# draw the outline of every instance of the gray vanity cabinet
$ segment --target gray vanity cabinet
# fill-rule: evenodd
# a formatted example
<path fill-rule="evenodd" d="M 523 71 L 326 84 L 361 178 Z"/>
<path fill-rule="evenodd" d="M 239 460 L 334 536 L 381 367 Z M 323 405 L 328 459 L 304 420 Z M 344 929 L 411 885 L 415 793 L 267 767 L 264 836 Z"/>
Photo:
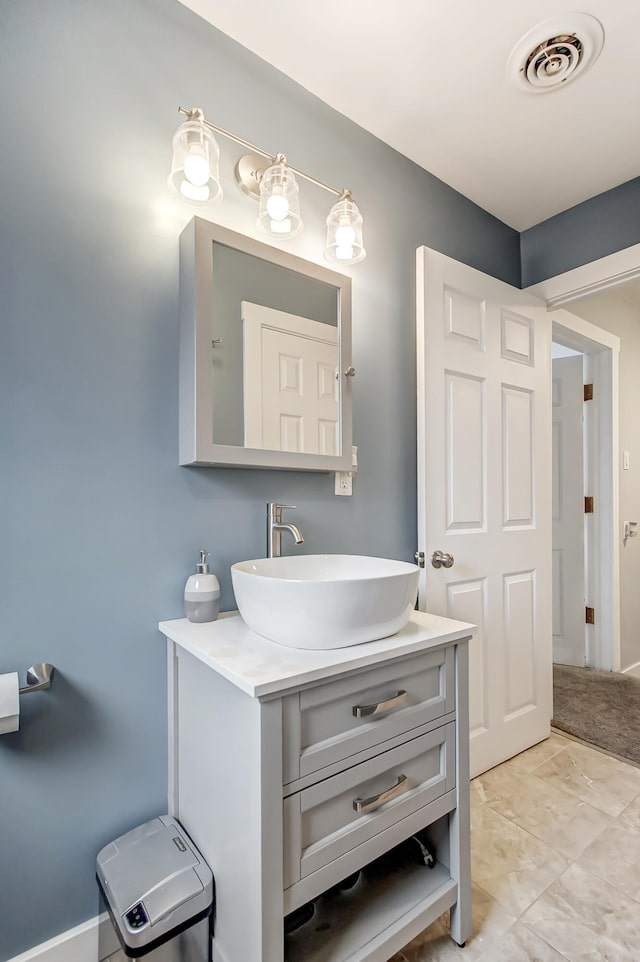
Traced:
<path fill-rule="evenodd" d="M 236 613 L 207 626 L 168 621 L 160 626 L 169 641 L 170 808 L 202 851 L 214 872 L 216 895 L 213 960 L 221 962 L 384 962 L 449 908 L 452 937 L 461 944 L 471 935 L 469 844 L 468 701 L 468 642 L 473 626 L 416 612 L 407 627 L 394 637 L 347 649 L 317 652 L 281 648 L 250 632 Z M 429 869 L 398 847 L 403 840 L 426 827 L 437 852 L 437 866 Z M 283 935 L 284 917 L 313 900 L 315 917 L 290 935 Z M 341 881 L 360 872 L 353 887 L 340 887 Z"/>

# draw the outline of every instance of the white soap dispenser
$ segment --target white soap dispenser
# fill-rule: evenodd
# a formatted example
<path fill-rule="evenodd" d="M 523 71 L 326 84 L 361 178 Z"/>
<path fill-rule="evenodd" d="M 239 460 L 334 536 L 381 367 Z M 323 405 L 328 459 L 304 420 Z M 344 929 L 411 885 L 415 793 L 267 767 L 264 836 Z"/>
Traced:
<path fill-rule="evenodd" d="M 209 567 L 206 562 L 207 552 L 201 549 L 199 562 L 196 566 L 196 573 L 191 575 L 186 582 L 184 595 L 185 613 L 188 620 L 197 623 L 204 623 L 214 621 L 218 616 L 220 608 L 220 587 L 217 577 L 209 572 Z"/>

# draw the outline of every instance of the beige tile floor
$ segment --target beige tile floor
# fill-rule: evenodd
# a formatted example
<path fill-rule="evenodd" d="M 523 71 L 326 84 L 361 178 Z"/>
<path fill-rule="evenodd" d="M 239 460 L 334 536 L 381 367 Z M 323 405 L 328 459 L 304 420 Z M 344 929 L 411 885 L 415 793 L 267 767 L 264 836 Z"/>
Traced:
<path fill-rule="evenodd" d="M 447 914 L 392 958 L 391 962 L 479 962 L 640 962 L 640 769 L 554 732 L 550 738 L 471 782 L 473 936 L 462 950 L 449 938 Z"/>
<path fill-rule="evenodd" d="M 473 936 L 462 950 L 449 938 L 448 912 L 390 961 L 399 962 L 640 962 L 640 769 L 559 734 L 553 733 L 550 738 L 471 782 Z M 128 962 L 119 951 L 106 962 Z"/>

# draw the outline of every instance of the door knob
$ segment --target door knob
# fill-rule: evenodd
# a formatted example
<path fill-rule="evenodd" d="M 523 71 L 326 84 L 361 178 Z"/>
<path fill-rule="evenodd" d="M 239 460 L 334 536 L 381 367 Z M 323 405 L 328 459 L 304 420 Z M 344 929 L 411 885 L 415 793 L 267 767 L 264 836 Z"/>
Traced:
<path fill-rule="evenodd" d="M 451 568 L 454 564 L 454 557 L 452 554 L 437 550 L 433 552 L 431 559 L 431 563 L 434 568 L 442 568 L 440 567 Z"/>

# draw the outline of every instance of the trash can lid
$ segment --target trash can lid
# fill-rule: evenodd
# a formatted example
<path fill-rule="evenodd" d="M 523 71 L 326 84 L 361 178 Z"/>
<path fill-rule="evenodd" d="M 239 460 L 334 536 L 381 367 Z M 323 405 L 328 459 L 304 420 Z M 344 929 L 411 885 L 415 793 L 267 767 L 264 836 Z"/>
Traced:
<path fill-rule="evenodd" d="M 213 877 L 209 867 L 181 825 L 171 816 L 163 815 L 141 825 L 105 846 L 97 855 L 96 874 L 120 941 L 126 951 L 134 956 L 144 954 L 211 912 L 213 900 Z"/>

